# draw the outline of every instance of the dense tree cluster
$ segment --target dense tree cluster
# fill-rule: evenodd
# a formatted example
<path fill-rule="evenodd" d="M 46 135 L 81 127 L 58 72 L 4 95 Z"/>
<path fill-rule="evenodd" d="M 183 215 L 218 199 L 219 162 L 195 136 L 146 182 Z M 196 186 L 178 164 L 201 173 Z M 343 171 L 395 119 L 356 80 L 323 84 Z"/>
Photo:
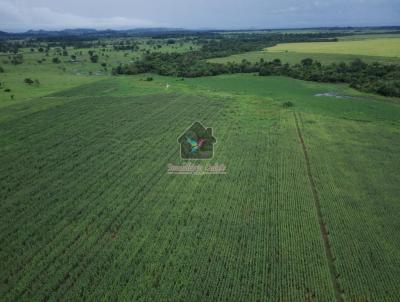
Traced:
<path fill-rule="evenodd" d="M 91 62 L 93 63 L 97 63 L 98 61 L 99 56 L 92 50 L 89 50 L 88 52 L 90 59 Z"/>
<path fill-rule="evenodd" d="M 340 83 L 348 83 L 352 87 L 363 91 L 381 94 L 387 96 L 400 96 L 400 65 L 389 65 L 378 63 L 379 62 L 368 64 L 359 59 L 357 59 L 347 64 L 343 62 L 324 65 L 309 58 L 302 60 L 300 64 L 291 65 L 283 64 L 278 60 L 271 62 L 260 62 L 258 71 L 260 75 L 282 75 L 304 80 L 321 82 Z"/>
<path fill-rule="evenodd" d="M 294 34 L 283 34 L 279 33 L 261 34 L 249 34 L 241 33 L 243 34 L 223 35 L 214 36 L 212 39 L 207 37 L 198 39 L 198 43 L 202 45 L 201 50 L 202 55 L 204 58 L 223 57 L 239 53 L 258 50 L 281 43 L 304 42 L 313 42 L 317 41 L 324 42 L 333 42 L 338 41 L 336 37 L 341 35 L 330 33 L 316 33 Z"/>
<path fill-rule="evenodd" d="M 166 53 L 154 52 L 145 54 L 141 60 L 139 60 L 132 64 L 120 65 L 113 69 L 113 74 L 137 74 L 150 72 L 162 75 L 172 75 L 188 77 L 194 77 L 218 74 L 221 72 L 213 73 L 212 70 L 217 64 L 211 64 L 201 60 L 201 58 L 197 52 L 183 53 Z"/>

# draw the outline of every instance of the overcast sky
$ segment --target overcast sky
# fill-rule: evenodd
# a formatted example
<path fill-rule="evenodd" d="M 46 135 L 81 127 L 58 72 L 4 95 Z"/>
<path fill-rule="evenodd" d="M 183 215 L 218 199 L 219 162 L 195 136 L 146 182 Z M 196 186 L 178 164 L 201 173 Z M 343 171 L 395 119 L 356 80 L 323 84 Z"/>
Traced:
<path fill-rule="evenodd" d="M 145 1 L 139 0 L 10 0 L 0 0 L 0 30 L 7 31 L 22 31 L 30 29 L 56 29 L 73 28 L 120 29 L 144 27 L 219 28 L 224 29 L 249 28 L 283 28 L 329 26 L 400 25 L 400 0 L 269 0 L 151 0 Z"/>

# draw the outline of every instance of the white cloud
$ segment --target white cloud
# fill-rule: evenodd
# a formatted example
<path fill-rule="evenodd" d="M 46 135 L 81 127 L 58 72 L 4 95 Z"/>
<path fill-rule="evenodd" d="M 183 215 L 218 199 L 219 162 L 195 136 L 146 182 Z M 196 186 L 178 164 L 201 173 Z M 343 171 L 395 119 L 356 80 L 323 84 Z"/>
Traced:
<path fill-rule="evenodd" d="M 108 28 L 114 29 L 161 26 L 166 27 L 208 28 L 247 28 L 251 27 L 266 28 L 329 26 L 395 25 L 400 23 L 400 0 L 267 0 L 168 0 L 154 0 L 150 1 L 134 0 L 0 0 L 0 30 L 11 31 L 21 31 L 29 29 L 58 29 L 82 27 L 103 29 Z"/>
<path fill-rule="evenodd" d="M 143 27 L 151 27 L 158 26 L 160 25 L 149 20 L 137 18 L 116 17 L 98 18 L 85 17 L 69 13 L 65 13 L 57 12 L 47 7 L 28 7 L 24 5 L 16 5 L 8 1 L 0 1 L 0 30 L 16 30 L 39 29 L 54 29 L 77 28 L 85 28 L 106 29 L 111 28 L 115 29 Z"/>
<path fill-rule="evenodd" d="M 300 10 L 299 7 L 295 6 L 290 6 L 286 8 L 276 9 L 272 10 L 271 13 L 276 14 L 287 14 L 294 13 Z"/>

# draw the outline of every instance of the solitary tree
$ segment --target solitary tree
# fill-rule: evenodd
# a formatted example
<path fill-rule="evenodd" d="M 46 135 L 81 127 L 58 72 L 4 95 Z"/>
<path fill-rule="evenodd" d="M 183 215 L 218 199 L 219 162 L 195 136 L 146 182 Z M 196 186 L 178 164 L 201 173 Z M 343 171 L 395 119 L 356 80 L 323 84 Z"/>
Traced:
<path fill-rule="evenodd" d="M 26 84 L 30 85 L 34 83 L 34 81 L 33 80 L 29 78 L 25 78 L 24 81 Z"/>
<path fill-rule="evenodd" d="M 91 56 L 90 59 L 92 63 L 97 63 L 98 61 L 98 56 L 99 55 L 95 54 Z"/>

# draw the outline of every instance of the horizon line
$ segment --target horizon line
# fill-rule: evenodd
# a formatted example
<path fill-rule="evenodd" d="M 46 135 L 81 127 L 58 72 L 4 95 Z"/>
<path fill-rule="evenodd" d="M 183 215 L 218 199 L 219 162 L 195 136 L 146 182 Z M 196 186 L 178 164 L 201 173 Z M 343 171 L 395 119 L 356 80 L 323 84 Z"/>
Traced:
<path fill-rule="evenodd" d="M 327 26 L 295 27 L 252 27 L 254 26 L 237 28 L 233 27 L 232 28 L 220 27 L 172 27 L 154 26 L 140 27 L 118 28 L 103 28 L 105 29 L 86 27 L 68 27 L 57 29 L 37 29 L 15 30 L 4 30 L 0 29 L 0 32 L 11 34 L 25 34 L 31 32 L 56 32 L 69 31 L 88 30 L 100 32 L 105 31 L 119 31 L 150 30 L 154 30 L 187 31 L 263 31 L 286 30 L 298 30 L 321 29 L 344 29 L 371 28 L 400 28 L 400 24 L 396 25 L 362 25 L 364 26 L 356 25 L 337 25 Z"/>

